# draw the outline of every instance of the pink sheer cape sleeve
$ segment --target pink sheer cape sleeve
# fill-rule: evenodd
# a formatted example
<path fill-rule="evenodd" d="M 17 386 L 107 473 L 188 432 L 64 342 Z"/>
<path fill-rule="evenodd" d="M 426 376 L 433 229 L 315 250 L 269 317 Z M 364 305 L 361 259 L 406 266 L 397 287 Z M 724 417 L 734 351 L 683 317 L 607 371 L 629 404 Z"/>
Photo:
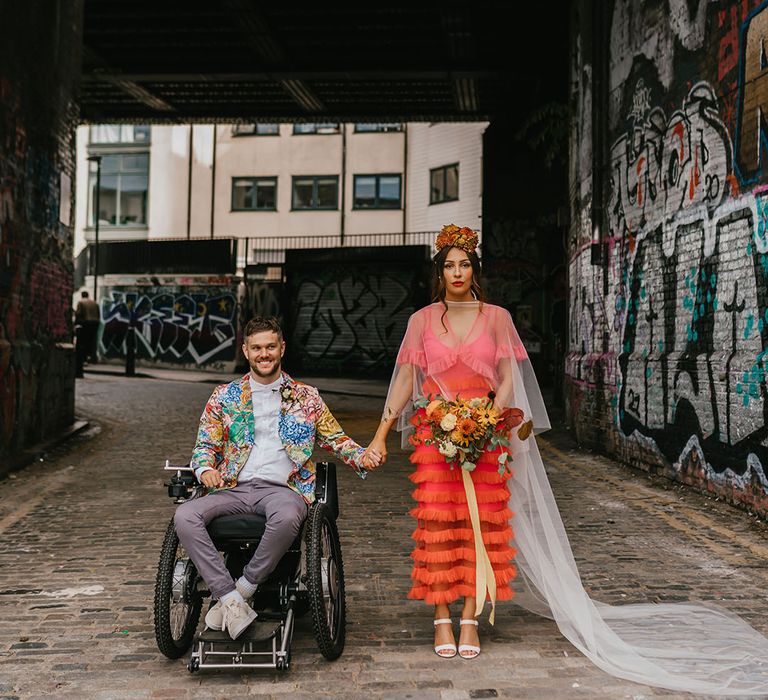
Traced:
<path fill-rule="evenodd" d="M 516 407 L 524 411 L 525 420 L 532 420 L 534 433 L 540 433 L 550 429 L 550 422 L 533 367 L 527 352 L 508 311 L 496 306 L 495 318 L 492 319 L 496 346 L 496 373 L 499 383 L 497 393 L 497 405 Z"/>
<path fill-rule="evenodd" d="M 413 414 L 412 403 L 418 396 L 426 373 L 427 363 L 423 339 L 427 316 L 424 309 L 416 312 L 410 317 L 404 338 L 398 353 L 383 412 L 383 419 L 396 418 L 395 426 L 401 433 L 402 446 L 407 447 L 407 440 L 413 429 L 410 419 Z"/>

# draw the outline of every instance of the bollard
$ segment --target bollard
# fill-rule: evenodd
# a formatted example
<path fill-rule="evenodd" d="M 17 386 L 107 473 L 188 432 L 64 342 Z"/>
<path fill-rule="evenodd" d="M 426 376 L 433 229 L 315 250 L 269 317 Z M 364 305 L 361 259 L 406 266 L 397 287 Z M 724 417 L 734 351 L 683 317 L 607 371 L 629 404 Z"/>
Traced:
<path fill-rule="evenodd" d="M 135 377 L 135 351 L 136 347 L 135 330 L 135 324 L 132 318 L 129 328 L 129 332 L 126 338 L 126 358 L 125 375 L 128 377 Z"/>

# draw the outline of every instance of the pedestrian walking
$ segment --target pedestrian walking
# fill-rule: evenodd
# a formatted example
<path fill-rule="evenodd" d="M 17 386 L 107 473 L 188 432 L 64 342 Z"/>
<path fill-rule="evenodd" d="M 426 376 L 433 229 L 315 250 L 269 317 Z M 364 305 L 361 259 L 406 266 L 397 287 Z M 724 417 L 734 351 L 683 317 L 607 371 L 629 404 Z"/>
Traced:
<path fill-rule="evenodd" d="M 471 660 L 480 655 L 477 619 L 488 601 L 492 625 L 496 600 L 512 599 L 532 611 L 555 619 L 562 634 L 599 667 L 621 678 L 677 690 L 725 695 L 768 695 L 768 640 L 735 614 L 709 604 L 680 603 L 610 606 L 591 600 L 584 589 L 533 433 L 549 429 L 548 418 L 528 355 L 506 310 L 484 301 L 477 235 L 471 229 L 448 225 L 438 234 L 433 266 L 434 302 L 411 316 L 397 359 L 381 422 L 369 449 L 385 461 L 387 435 L 393 427 L 401 431 L 404 445 L 413 446 L 411 479 L 416 485 L 413 585 L 408 596 L 434 605 L 435 651 L 440 657 L 454 657 L 457 651 L 449 605 L 462 598 L 458 655 Z"/>
<path fill-rule="evenodd" d="M 76 305 L 75 316 L 76 334 L 78 361 L 81 366 L 87 362 L 95 362 L 97 358 L 97 344 L 100 316 L 99 306 L 95 300 L 90 299 L 88 291 L 81 291 L 81 298 Z"/>

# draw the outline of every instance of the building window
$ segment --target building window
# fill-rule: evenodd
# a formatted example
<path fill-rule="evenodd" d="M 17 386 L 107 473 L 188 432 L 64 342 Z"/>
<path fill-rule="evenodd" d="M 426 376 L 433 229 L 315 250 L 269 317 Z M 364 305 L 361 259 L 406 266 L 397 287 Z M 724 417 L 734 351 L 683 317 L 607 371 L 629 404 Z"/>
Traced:
<path fill-rule="evenodd" d="M 399 209 L 401 205 L 401 175 L 354 175 L 354 190 L 353 209 Z"/>
<path fill-rule="evenodd" d="M 370 133 L 393 132 L 398 132 L 402 131 L 402 123 L 356 123 L 354 131 L 357 133 Z"/>
<path fill-rule="evenodd" d="M 295 123 L 293 127 L 293 134 L 339 134 L 339 123 Z"/>
<path fill-rule="evenodd" d="M 292 209 L 297 210 L 334 210 L 338 208 L 338 176 L 293 176 Z"/>
<path fill-rule="evenodd" d="M 99 202 L 99 224 L 127 227 L 146 226 L 147 218 L 149 153 L 104 154 L 101 158 L 101 178 Z M 90 224 L 95 226 L 95 193 L 97 174 L 96 162 L 89 162 L 89 176 Z"/>
<path fill-rule="evenodd" d="M 276 211 L 276 197 L 277 177 L 238 177 L 232 179 L 232 211 Z"/>
<path fill-rule="evenodd" d="M 458 200 L 459 196 L 458 186 L 459 182 L 459 164 L 455 163 L 430 170 L 430 204 L 435 204 L 445 202 Z"/>
<path fill-rule="evenodd" d="M 104 144 L 148 144 L 150 140 L 150 127 L 146 125 L 139 126 L 133 125 L 115 125 L 104 124 L 90 126 L 89 141 L 91 145 Z"/>
<path fill-rule="evenodd" d="M 234 136 L 240 136 L 253 135 L 264 136 L 279 135 L 279 124 L 275 123 L 252 123 L 250 124 L 238 124 L 234 125 L 232 132 Z"/>

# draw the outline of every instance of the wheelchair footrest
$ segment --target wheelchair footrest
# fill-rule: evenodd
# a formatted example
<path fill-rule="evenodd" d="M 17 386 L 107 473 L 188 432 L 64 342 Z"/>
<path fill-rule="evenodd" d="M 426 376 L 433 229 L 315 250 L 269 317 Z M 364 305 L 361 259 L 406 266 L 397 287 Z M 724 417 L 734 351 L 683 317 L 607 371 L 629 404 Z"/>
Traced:
<path fill-rule="evenodd" d="M 290 646 L 293 630 L 293 610 L 289 610 L 284 619 L 278 621 L 272 620 L 257 620 L 236 640 L 232 640 L 226 632 L 206 629 L 195 637 L 193 649 L 188 665 L 188 670 L 192 672 L 209 669 L 231 669 L 262 668 L 287 670 L 290 662 Z"/>
<path fill-rule="evenodd" d="M 242 645 L 243 641 L 256 642 L 268 641 L 278 634 L 283 621 L 268 620 L 264 621 L 258 619 L 249 626 L 240 636 L 237 640 L 232 640 L 227 632 L 223 631 L 218 631 L 207 628 L 197 635 L 195 642 L 209 642 L 219 644 Z"/>

